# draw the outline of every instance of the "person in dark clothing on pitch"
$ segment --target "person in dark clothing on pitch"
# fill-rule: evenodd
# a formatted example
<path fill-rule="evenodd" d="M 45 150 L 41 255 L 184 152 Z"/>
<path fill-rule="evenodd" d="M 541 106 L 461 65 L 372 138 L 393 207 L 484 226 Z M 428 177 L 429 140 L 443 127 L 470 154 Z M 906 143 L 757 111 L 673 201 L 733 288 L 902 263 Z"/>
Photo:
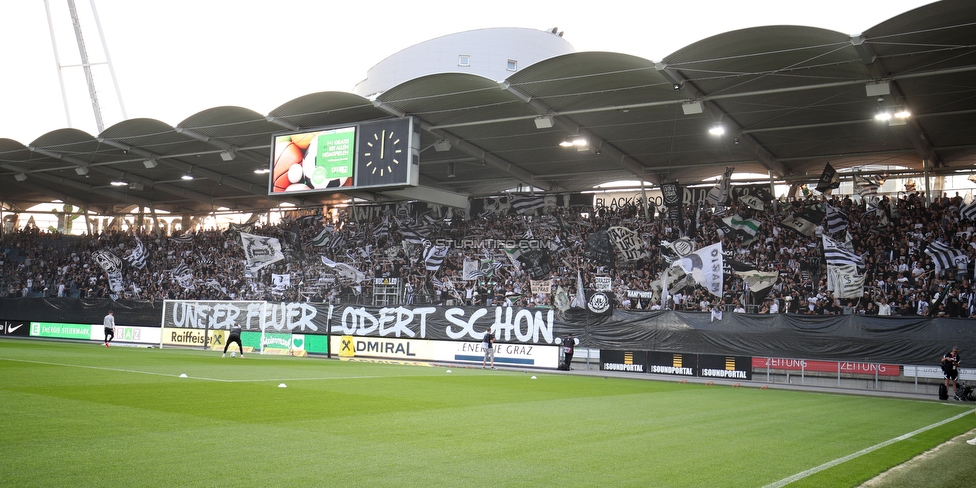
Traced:
<path fill-rule="evenodd" d="M 945 379 L 944 383 L 947 391 L 951 382 L 954 390 L 954 397 L 958 392 L 958 366 L 960 362 L 959 351 L 958 346 L 954 346 L 952 350 L 944 355 L 941 364 Z"/>
<path fill-rule="evenodd" d="M 239 324 L 235 323 L 230 330 L 229 336 L 226 341 L 222 357 L 226 357 L 226 353 L 230 344 L 233 342 L 237 345 L 240 351 L 241 358 L 244 357 L 242 344 L 241 339 L 241 332 L 242 328 Z M 235 355 L 232 351 L 232 357 Z"/>
<path fill-rule="evenodd" d="M 563 351 L 565 359 L 564 363 L 566 371 L 567 370 L 571 369 L 571 364 L 574 354 L 576 341 L 571 333 L 570 333 L 564 341 L 563 344 Z"/>

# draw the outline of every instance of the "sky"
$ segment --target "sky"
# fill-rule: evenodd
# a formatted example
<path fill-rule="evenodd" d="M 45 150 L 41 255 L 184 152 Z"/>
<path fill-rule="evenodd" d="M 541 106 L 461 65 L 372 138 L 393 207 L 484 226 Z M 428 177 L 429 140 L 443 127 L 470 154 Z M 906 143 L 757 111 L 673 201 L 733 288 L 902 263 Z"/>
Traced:
<path fill-rule="evenodd" d="M 610 51 L 659 60 L 688 44 L 728 31 L 764 25 L 807 25 L 853 35 L 900 14 L 930 2 L 921 0 L 820 0 L 814 3 L 773 0 L 670 2 L 635 2 L 631 0 L 450 2 L 421 0 L 401 1 L 378 0 L 346 3 L 323 0 L 277 0 L 270 2 L 231 0 L 75 0 L 105 128 L 128 118 L 154 118 L 174 126 L 199 111 L 218 106 L 240 106 L 265 114 L 299 96 L 322 91 L 351 91 L 373 65 L 405 48 L 436 37 L 480 28 L 517 27 L 547 30 L 557 26 L 576 51 Z M 44 0 L 0 0 L 0 138 L 14 139 L 26 145 L 49 131 L 72 126 L 97 137 L 97 128 L 67 0 L 47 0 L 54 29 L 50 29 Z M 62 95 L 58 64 L 65 89 Z"/>

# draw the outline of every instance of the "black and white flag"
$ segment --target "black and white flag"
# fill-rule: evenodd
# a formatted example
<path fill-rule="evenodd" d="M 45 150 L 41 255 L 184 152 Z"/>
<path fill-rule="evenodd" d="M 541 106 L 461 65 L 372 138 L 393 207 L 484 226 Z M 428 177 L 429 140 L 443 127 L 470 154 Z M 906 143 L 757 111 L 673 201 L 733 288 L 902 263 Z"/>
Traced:
<path fill-rule="evenodd" d="M 436 271 L 440 268 L 450 249 L 450 246 L 439 246 L 435 245 L 429 247 L 426 251 L 424 257 L 425 269 L 429 271 Z"/>
<path fill-rule="evenodd" d="M 960 215 L 961 219 L 965 220 L 976 221 L 976 199 L 973 202 L 967 205 L 963 206 L 960 210 Z"/>
<path fill-rule="evenodd" d="M 609 227 L 607 231 L 608 237 L 615 247 L 617 260 L 627 262 L 643 259 L 647 254 L 644 241 L 640 237 L 636 231 L 620 226 Z"/>
<path fill-rule="evenodd" d="M 518 259 L 522 264 L 522 268 L 529 276 L 533 280 L 540 280 L 548 278 L 552 269 L 549 252 L 544 249 L 533 249 L 522 252 Z"/>
<path fill-rule="evenodd" d="M 545 200 L 543 195 L 522 194 L 514 193 L 509 193 L 508 198 L 509 204 L 512 211 L 518 214 L 534 213 L 535 210 L 545 207 Z"/>
<path fill-rule="evenodd" d="M 584 256 L 600 264 L 611 266 L 613 263 L 613 257 L 611 245 L 607 228 L 605 227 L 593 232 L 587 237 L 584 248 Z"/>
<path fill-rule="evenodd" d="M 849 218 L 847 214 L 841 209 L 828 204 L 826 207 L 826 228 L 829 234 L 835 234 L 848 228 Z"/>
<path fill-rule="evenodd" d="M 423 243 L 426 239 L 426 234 L 422 231 L 416 228 L 412 227 L 408 224 L 400 223 L 398 228 L 404 241 L 417 244 Z"/>
<path fill-rule="evenodd" d="M 731 178 L 734 171 L 734 167 L 727 167 L 726 171 L 713 188 L 709 190 L 708 194 L 706 196 L 706 202 L 713 206 L 727 206 L 730 202 L 729 196 L 731 184 Z"/>
<path fill-rule="evenodd" d="M 245 256 L 245 271 L 250 274 L 254 273 L 268 265 L 285 259 L 279 239 L 240 232 L 239 234 L 241 238 Z"/>
<path fill-rule="evenodd" d="M 312 244 L 317 247 L 324 247 L 330 249 L 335 249 L 340 247 L 344 244 L 345 240 L 341 232 L 333 229 L 330 227 L 326 227 L 312 240 Z"/>
<path fill-rule="evenodd" d="M 121 261 L 118 257 L 111 252 L 106 250 L 95 251 L 92 256 L 95 261 L 105 272 L 109 282 L 109 286 L 112 293 L 113 298 L 123 291 L 123 281 Z"/>
<path fill-rule="evenodd" d="M 855 185 L 855 191 L 861 198 L 865 202 L 869 205 L 876 205 L 878 196 L 877 198 L 879 188 L 886 181 L 886 177 L 882 176 L 880 177 L 871 175 L 867 176 L 855 175 L 854 181 Z"/>
<path fill-rule="evenodd" d="M 862 257 L 849 250 L 845 244 L 830 238 L 826 235 L 822 235 L 822 240 L 824 252 L 824 256 L 828 266 L 844 266 L 853 265 L 857 267 L 860 272 L 863 272 L 865 265 Z"/>
<path fill-rule="evenodd" d="M 959 249 L 953 248 L 946 244 L 939 241 L 933 241 L 928 244 L 924 252 L 931 257 L 936 267 L 936 273 L 941 274 L 944 270 L 955 269 L 960 262 L 968 263 L 969 259 L 965 252 Z"/>
<path fill-rule="evenodd" d="M 832 291 L 836 298 L 845 299 L 850 299 L 861 298 L 863 295 L 865 276 L 857 274 L 857 269 L 855 265 L 839 266 L 835 266 L 827 265 L 827 290 Z"/>
<path fill-rule="evenodd" d="M 187 266 L 185 262 L 181 262 L 176 268 L 169 270 L 172 277 L 182 288 L 189 290 L 194 290 L 195 288 L 192 270 Z"/>
<path fill-rule="evenodd" d="M 831 189 L 837 189 L 840 185 L 840 177 L 834 168 L 827 162 L 816 187 L 817 191 L 823 193 Z"/>
<path fill-rule="evenodd" d="M 145 268 L 146 264 L 147 252 L 141 240 L 137 237 L 136 240 L 136 247 L 133 249 L 126 252 L 124 259 L 132 266 L 140 270 Z"/>

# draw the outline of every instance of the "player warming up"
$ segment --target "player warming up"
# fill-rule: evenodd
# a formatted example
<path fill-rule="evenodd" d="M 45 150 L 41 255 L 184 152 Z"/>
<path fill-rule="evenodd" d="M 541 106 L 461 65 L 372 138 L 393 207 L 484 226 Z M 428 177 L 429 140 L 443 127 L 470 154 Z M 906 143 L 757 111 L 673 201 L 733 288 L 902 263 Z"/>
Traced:
<path fill-rule="evenodd" d="M 242 328 L 239 324 L 235 323 L 230 329 L 230 333 L 225 345 L 222 357 L 226 357 L 227 350 L 231 343 L 236 343 L 239 350 L 241 358 L 245 358 L 244 357 L 241 339 L 241 332 Z M 236 353 L 233 352 L 231 354 L 233 358 Z"/>
<path fill-rule="evenodd" d="M 115 325 L 114 312 L 113 310 L 109 310 L 107 315 L 104 317 L 103 321 L 105 340 L 105 347 L 109 347 L 109 344 L 114 338 Z"/>

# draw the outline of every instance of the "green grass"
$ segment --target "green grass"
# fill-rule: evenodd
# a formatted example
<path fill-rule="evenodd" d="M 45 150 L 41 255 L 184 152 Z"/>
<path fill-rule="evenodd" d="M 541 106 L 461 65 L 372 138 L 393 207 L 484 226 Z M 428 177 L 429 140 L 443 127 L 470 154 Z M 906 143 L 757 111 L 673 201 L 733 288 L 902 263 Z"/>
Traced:
<path fill-rule="evenodd" d="M 199 350 L 111 348 L 85 344 L 0 339 L 0 478 L 4 486 L 671 486 L 764 486 L 969 411 L 972 406 L 886 398 L 542 373 L 423 367 L 249 355 L 242 361 Z M 853 486 L 976 427 L 976 415 L 967 415 L 801 479 L 789 486 Z"/>

